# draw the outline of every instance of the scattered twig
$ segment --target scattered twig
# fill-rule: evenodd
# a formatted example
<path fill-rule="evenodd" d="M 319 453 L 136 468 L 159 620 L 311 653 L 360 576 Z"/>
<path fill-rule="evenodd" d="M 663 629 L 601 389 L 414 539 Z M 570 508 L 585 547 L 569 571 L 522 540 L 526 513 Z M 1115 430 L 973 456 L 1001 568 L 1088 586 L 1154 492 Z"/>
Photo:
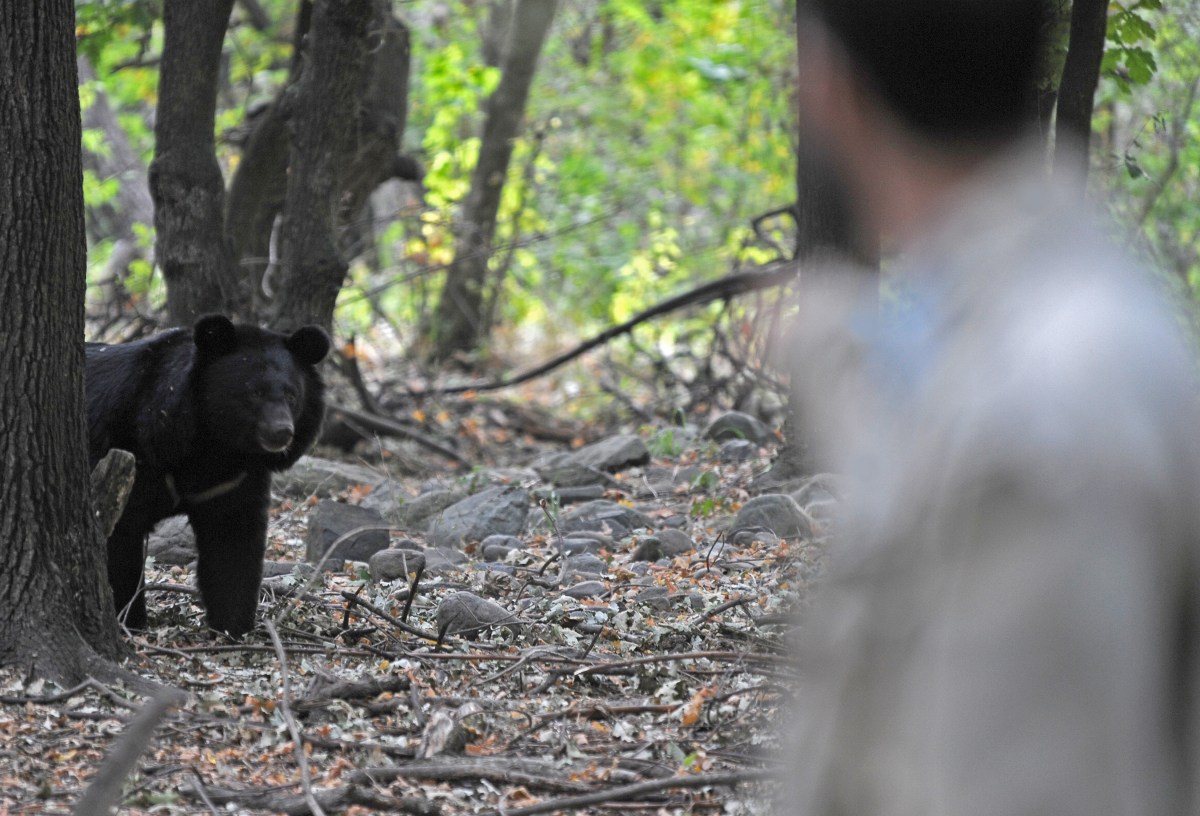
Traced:
<path fill-rule="evenodd" d="M 361 606 L 400 630 L 420 638 L 436 642 L 438 638 L 437 634 L 429 632 L 408 624 L 368 601 L 351 592 L 343 590 L 340 595 L 351 603 Z"/>
<path fill-rule="evenodd" d="M 604 803 L 634 800 L 670 789 L 690 789 L 734 785 L 741 783 L 767 781 L 775 777 L 771 771 L 747 770 L 734 772 L 703 774 L 650 780 L 579 795 L 544 801 L 537 804 L 519 808 L 505 808 L 501 810 L 488 812 L 484 816 L 533 816 L 537 814 L 566 811 Z"/>
<path fill-rule="evenodd" d="M 109 752 L 98 772 L 72 812 L 77 816 L 98 816 L 111 813 L 121 799 L 124 781 L 133 769 L 138 759 L 148 746 L 160 721 L 171 706 L 180 704 L 186 697 L 180 690 L 165 688 L 148 700 Z"/>
<path fill-rule="evenodd" d="M 291 710 L 290 697 L 290 674 L 287 664 L 287 656 L 275 626 L 271 620 L 267 619 L 264 624 L 271 639 L 279 661 L 282 688 L 281 693 L 280 711 L 291 735 L 299 769 L 304 796 L 310 811 L 315 816 L 325 816 L 324 812 L 313 793 L 311 776 L 301 734 Z"/>

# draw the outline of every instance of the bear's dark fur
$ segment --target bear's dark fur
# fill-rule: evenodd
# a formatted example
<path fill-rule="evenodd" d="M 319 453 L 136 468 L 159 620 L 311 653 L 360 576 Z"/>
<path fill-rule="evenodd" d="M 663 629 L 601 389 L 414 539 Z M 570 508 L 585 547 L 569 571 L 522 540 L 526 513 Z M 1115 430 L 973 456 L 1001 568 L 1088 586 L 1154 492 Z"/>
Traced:
<path fill-rule="evenodd" d="M 127 504 L 108 541 L 108 575 L 117 609 L 131 628 L 145 628 L 146 610 L 142 586 L 145 536 L 164 518 L 186 513 L 195 533 L 198 556 L 198 586 L 211 628 L 239 637 L 254 626 L 262 573 L 272 472 L 287 469 L 312 445 L 320 430 L 324 409 L 324 384 L 315 366 L 326 356 L 331 342 L 321 327 L 306 326 L 289 335 L 232 323 L 221 315 L 199 318 L 192 330 L 175 329 L 144 340 L 118 345 L 86 344 L 86 392 L 90 456 L 92 467 L 112 448 L 128 449 L 136 458 L 136 479 Z"/>

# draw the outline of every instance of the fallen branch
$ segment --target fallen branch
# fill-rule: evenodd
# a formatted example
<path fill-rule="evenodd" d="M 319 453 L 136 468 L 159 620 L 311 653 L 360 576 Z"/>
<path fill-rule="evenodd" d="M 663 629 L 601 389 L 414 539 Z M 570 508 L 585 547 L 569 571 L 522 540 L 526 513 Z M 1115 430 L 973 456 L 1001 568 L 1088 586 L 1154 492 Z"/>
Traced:
<path fill-rule="evenodd" d="M 313 793 L 311 776 L 300 731 L 291 710 L 290 675 L 287 664 L 287 656 L 273 621 L 268 619 L 263 622 L 270 637 L 279 661 L 282 687 L 280 709 L 292 739 L 297 761 L 301 776 L 301 783 L 306 804 L 313 816 L 325 816 L 324 812 Z"/>
<path fill-rule="evenodd" d="M 566 811 L 611 802 L 626 802 L 671 789 L 692 789 L 704 787 L 728 786 L 746 782 L 757 782 L 770 780 L 776 776 L 774 772 L 759 770 L 747 770 L 734 772 L 703 774 L 652 780 L 596 791 L 591 793 L 544 801 L 537 804 L 519 808 L 505 808 L 501 810 L 488 812 L 484 816 L 533 816 L 537 814 Z"/>
<path fill-rule="evenodd" d="M 415 391 L 409 390 L 407 394 L 415 398 L 439 395 L 501 390 L 535 379 L 559 367 L 589 351 L 631 331 L 641 323 L 686 307 L 702 305 L 717 300 L 726 300 L 738 295 L 782 285 L 796 276 L 798 268 L 793 262 L 770 265 L 759 271 L 731 274 L 667 299 L 602 332 L 544 363 L 513 377 L 496 381 Z"/>
<path fill-rule="evenodd" d="M 330 416 L 342 415 L 343 420 L 361 434 L 365 431 L 407 439 L 419 445 L 435 452 L 461 465 L 470 466 L 468 460 L 452 449 L 388 417 L 377 414 L 360 412 L 340 405 L 328 404 L 327 409 Z"/>

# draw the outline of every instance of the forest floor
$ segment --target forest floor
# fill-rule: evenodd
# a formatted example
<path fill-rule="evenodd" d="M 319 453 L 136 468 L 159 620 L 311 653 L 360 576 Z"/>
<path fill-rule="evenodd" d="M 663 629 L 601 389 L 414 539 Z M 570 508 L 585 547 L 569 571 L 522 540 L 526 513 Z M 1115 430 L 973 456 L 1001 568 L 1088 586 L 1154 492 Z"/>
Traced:
<path fill-rule="evenodd" d="M 425 575 L 402 625 L 409 581 L 374 582 L 360 562 L 302 580 L 282 597 L 263 596 L 259 627 L 237 644 L 205 630 L 190 566 L 152 565 L 148 571 L 151 630 L 130 635 L 132 671 L 188 693 L 186 701 L 168 711 L 122 786 L 120 814 L 308 813 L 517 814 L 552 813 L 769 813 L 774 777 L 783 762 L 779 729 L 795 674 L 787 649 L 795 613 L 823 562 L 822 525 L 812 540 L 727 534 L 734 515 L 753 493 L 751 481 L 770 467 L 772 445 L 761 446 L 739 461 L 722 461 L 719 446 L 693 430 L 650 424 L 628 429 L 647 441 L 651 462 L 616 473 L 603 495 L 689 537 L 692 547 L 654 561 L 636 556 L 653 529 L 601 538 L 602 585 L 577 597 L 566 594 L 556 530 L 525 533 L 499 569 L 468 545 L 466 563 Z M 7 673 L 0 680 L 0 814 L 70 813 L 145 700 L 124 688 L 88 684 L 65 691 Z M 540 440 L 516 427 L 530 407 L 516 400 L 417 415 L 452 437 L 475 440 L 471 455 L 485 466 L 467 472 L 407 443 L 387 443 L 366 456 L 412 496 L 437 483 L 519 481 L 536 454 L 571 445 Z M 513 612 L 512 621 L 479 631 L 437 637 L 441 601 L 460 591 L 488 599 Z M 285 498 L 272 511 L 267 561 L 304 561 L 307 522 L 317 499 Z M 332 498 L 358 504 L 368 488 L 350 485 Z M 532 515 L 558 513 L 544 503 Z M 419 536 L 393 529 L 392 538 Z"/>

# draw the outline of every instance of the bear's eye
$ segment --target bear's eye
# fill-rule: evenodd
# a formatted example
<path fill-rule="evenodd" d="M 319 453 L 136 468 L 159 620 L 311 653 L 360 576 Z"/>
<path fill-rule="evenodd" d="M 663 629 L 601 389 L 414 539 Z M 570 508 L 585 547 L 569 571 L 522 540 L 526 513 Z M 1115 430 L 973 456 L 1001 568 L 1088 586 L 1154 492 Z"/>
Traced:
<path fill-rule="evenodd" d="M 299 395 L 294 391 L 288 390 L 285 395 L 288 404 L 293 410 L 297 407 L 299 400 Z"/>

